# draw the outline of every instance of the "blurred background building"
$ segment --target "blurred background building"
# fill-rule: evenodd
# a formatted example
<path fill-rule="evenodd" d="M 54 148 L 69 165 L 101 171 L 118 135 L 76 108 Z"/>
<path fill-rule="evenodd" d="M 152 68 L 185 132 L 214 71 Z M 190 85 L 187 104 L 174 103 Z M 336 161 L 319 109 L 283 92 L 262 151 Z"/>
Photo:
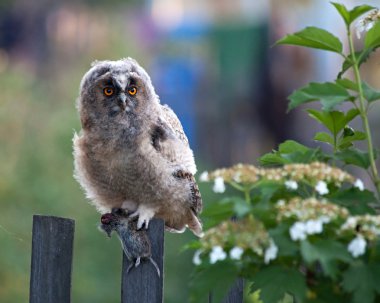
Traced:
<path fill-rule="evenodd" d="M 109 240 L 96 229 L 99 217 L 94 208 L 87 203 L 78 185 L 72 178 L 71 140 L 74 130 L 80 130 L 75 104 L 80 80 L 93 60 L 114 59 L 130 56 L 138 60 L 151 76 L 162 103 L 168 103 L 179 116 L 194 150 L 199 170 L 243 162 L 257 163 L 258 156 L 269 151 L 286 139 L 296 139 L 313 146 L 311 135 L 318 126 L 308 119 L 302 110 L 286 114 L 287 102 L 286 98 L 293 90 L 312 80 L 325 81 L 333 79 L 342 62 L 337 55 L 285 46 L 273 47 L 275 41 L 286 34 L 299 30 L 308 25 L 321 26 L 339 36 L 344 35 L 344 26 L 337 13 L 327 0 L 144 0 L 109 0 L 53 1 L 1 0 L 0 5 L 0 225 L 0 302 L 5 303 L 26 302 L 28 297 L 32 214 L 47 214 L 69 217 L 76 220 L 76 229 L 73 292 L 73 302 L 118 302 L 120 290 L 121 249 L 116 239 Z M 181 253 L 181 247 L 193 237 L 189 233 L 166 236 L 165 303 L 187 302 L 189 277 L 192 269 L 190 252 Z M 374 87 L 380 88 L 380 57 L 376 54 L 365 67 L 365 78 Z M 374 130 L 379 129 L 378 108 L 371 111 Z M 216 198 L 205 188 L 201 188 L 206 204 Z M 364 1 L 342 0 L 349 8 Z M 379 1 L 365 1 L 375 6 Z M 379 135 L 374 139 L 379 144 Z"/>

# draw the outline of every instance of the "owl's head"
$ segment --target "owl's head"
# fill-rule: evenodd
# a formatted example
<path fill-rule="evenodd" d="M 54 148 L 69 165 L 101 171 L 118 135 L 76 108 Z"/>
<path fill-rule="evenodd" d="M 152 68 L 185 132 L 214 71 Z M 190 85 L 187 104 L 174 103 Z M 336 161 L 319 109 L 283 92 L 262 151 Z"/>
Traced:
<path fill-rule="evenodd" d="M 126 120 L 131 116 L 139 116 L 159 102 L 149 76 L 143 68 L 133 58 L 127 58 L 116 61 L 97 61 L 93 63 L 91 68 L 84 76 L 81 82 L 80 89 L 80 95 L 78 99 L 78 108 L 80 112 L 82 125 L 83 129 L 90 128 L 93 124 L 105 123 L 111 121 L 121 121 Z"/>

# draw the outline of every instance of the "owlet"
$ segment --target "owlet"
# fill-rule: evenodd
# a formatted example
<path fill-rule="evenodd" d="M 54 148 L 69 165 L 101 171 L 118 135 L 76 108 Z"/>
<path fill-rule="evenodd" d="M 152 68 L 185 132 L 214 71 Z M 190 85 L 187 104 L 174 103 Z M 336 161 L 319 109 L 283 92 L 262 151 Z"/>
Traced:
<path fill-rule="evenodd" d="M 122 208 L 138 218 L 137 228 L 148 228 L 149 220 L 154 217 L 163 219 L 167 230 L 174 232 L 183 232 L 187 227 L 200 237 L 202 233 L 202 226 L 198 217 L 202 207 L 202 200 L 194 176 L 196 169 L 193 154 L 180 122 L 174 112 L 166 105 L 161 104 L 147 73 L 134 59 L 127 58 L 116 61 L 105 61 L 95 62 L 83 78 L 80 85 L 80 95 L 77 102 L 82 128 L 79 134 L 75 134 L 73 139 L 74 151 L 75 177 L 99 212 L 103 214 L 108 213 L 115 208 Z"/>

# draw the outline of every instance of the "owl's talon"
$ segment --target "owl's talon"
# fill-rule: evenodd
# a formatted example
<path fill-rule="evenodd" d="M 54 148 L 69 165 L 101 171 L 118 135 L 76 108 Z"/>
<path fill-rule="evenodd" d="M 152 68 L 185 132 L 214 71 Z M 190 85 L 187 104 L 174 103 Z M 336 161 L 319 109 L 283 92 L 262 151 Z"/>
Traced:
<path fill-rule="evenodd" d="M 148 229 L 149 225 L 149 222 L 153 217 L 155 213 L 155 211 L 151 208 L 149 208 L 145 206 L 140 206 L 135 212 L 130 215 L 130 217 L 134 217 L 138 216 L 137 227 L 138 230 L 142 229 L 144 225 L 145 229 Z"/>

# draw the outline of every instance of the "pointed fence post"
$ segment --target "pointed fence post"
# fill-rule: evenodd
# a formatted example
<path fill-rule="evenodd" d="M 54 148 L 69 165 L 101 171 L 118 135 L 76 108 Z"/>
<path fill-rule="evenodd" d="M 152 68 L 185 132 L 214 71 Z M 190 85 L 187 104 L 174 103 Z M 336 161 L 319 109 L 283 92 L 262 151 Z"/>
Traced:
<path fill-rule="evenodd" d="M 163 278 L 164 274 L 163 267 L 164 243 L 164 221 L 157 219 L 152 219 L 149 224 L 148 234 L 152 247 L 152 257 L 157 264 L 162 275 L 158 277 L 155 267 L 150 262 L 144 261 L 137 268 L 133 268 L 128 274 L 127 270 L 130 264 L 123 252 L 121 299 L 121 303 L 163 303 Z"/>
<path fill-rule="evenodd" d="M 32 249 L 31 265 L 30 288 L 30 294 L 29 303 L 70 303 L 71 297 L 71 280 L 72 266 L 73 244 L 75 225 L 74 220 L 50 216 L 33 215 L 33 222 Z"/>

